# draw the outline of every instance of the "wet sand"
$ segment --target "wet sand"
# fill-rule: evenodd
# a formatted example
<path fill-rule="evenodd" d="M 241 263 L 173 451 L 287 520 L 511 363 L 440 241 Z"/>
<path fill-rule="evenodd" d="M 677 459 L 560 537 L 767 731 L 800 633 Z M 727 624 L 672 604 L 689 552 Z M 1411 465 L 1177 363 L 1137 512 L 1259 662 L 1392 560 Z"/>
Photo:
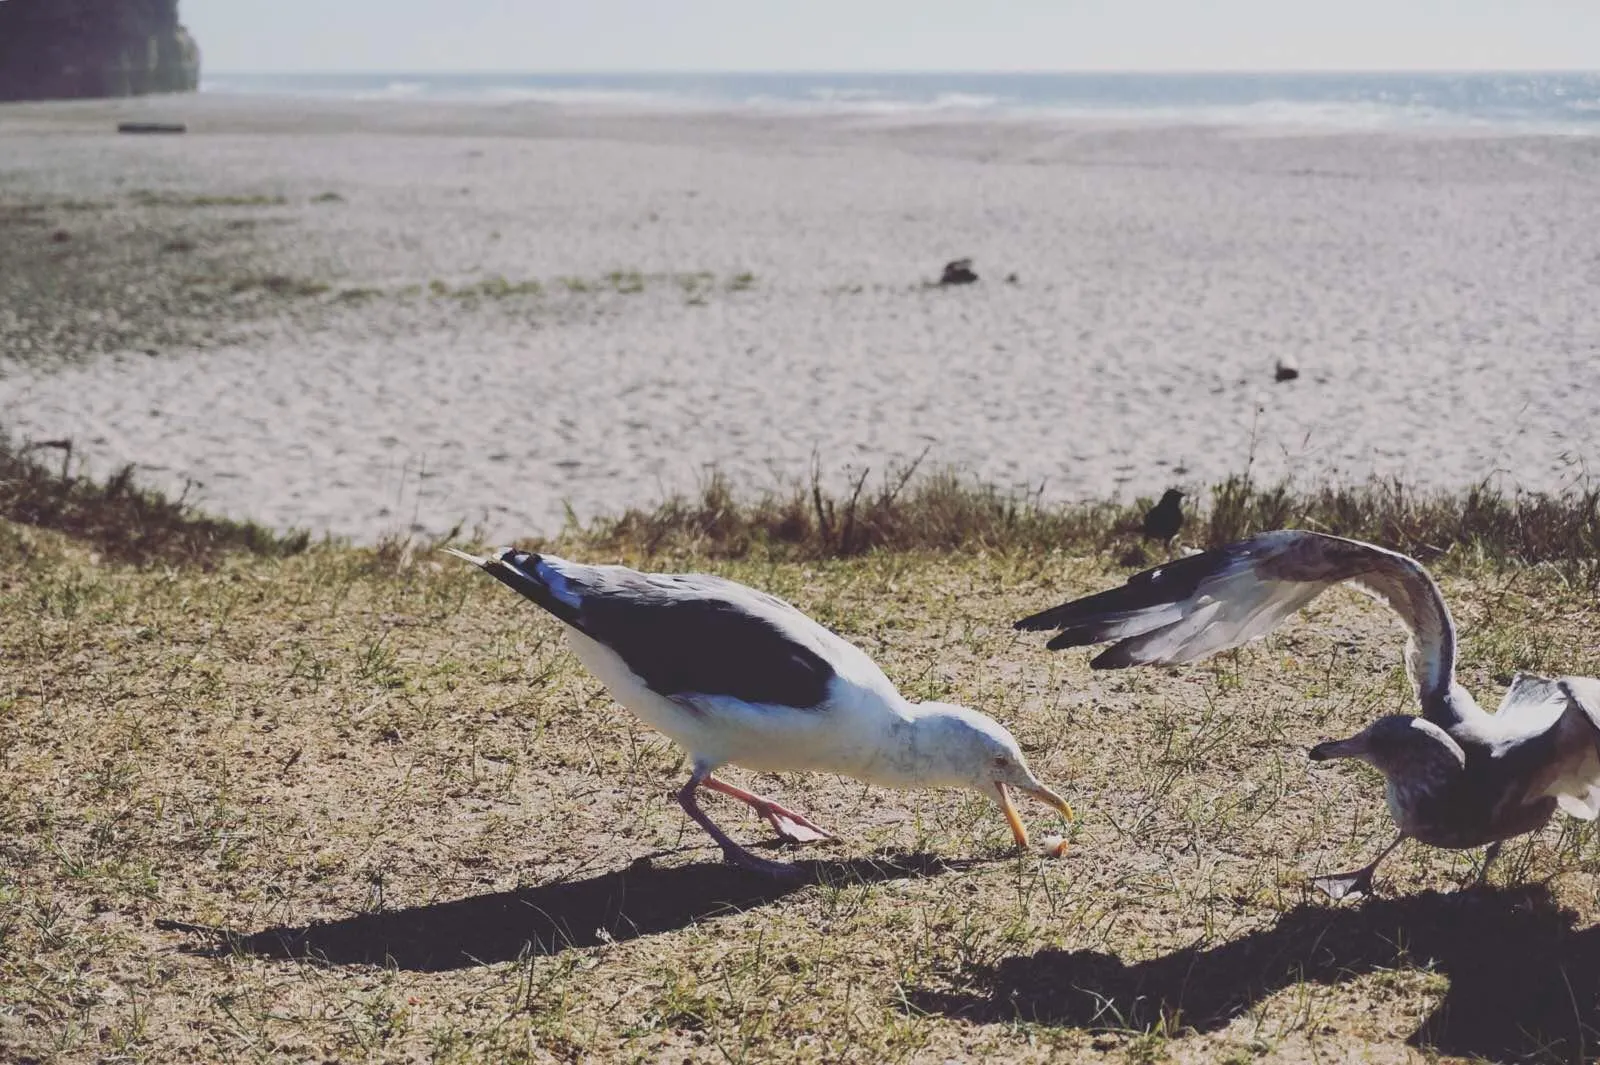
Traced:
<path fill-rule="evenodd" d="M 1058 498 L 1147 495 L 1244 471 L 1303 483 L 1395 475 L 1419 487 L 1459 487 L 1493 476 L 1507 486 L 1556 491 L 1584 481 L 1600 425 L 1600 139 L 994 122 L 977 124 L 699 114 L 621 114 L 537 105 L 340 103 L 199 96 L 166 100 L 0 107 L 0 375 L 0 425 L 16 437 L 73 438 L 94 471 L 133 461 L 143 477 L 224 513 L 363 538 L 467 522 L 496 537 L 554 530 L 569 503 L 581 518 L 691 487 L 714 465 L 751 489 L 806 473 L 815 457 L 833 474 L 917 456 Z M 117 137 L 115 121 L 135 117 L 187 121 L 183 137 Z M 931 287 L 946 259 L 974 257 L 977 285 Z M 1274 382 L 1281 359 L 1298 364 L 1298 380 Z"/>

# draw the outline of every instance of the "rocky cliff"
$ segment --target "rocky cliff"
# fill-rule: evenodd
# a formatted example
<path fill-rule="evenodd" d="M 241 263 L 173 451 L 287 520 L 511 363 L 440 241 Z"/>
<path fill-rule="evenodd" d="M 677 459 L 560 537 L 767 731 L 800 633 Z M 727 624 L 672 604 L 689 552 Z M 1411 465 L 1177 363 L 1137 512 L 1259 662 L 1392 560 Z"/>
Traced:
<path fill-rule="evenodd" d="M 195 90 L 198 82 L 200 50 L 178 20 L 178 0 L 0 0 L 0 100 L 120 96 Z"/>

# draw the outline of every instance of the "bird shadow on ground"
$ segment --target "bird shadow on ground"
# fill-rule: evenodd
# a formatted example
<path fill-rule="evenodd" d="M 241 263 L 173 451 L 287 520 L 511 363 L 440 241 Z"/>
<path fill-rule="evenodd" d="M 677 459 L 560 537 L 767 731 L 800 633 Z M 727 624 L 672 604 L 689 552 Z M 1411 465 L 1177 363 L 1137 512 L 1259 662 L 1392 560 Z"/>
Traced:
<path fill-rule="evenodd" d="M 1273 992 L 1304 982 L 1332 985 L 1383 970 L 1430 969 L 1449 979 L 1449 990 L 1408 1040 L 1413 1046 L 1446 1054 L 1488 1059 L 1592 1060 L 1600 1044 L 1600 927 L 1574 930 L 1576 915 L 1559 907 L 1543 885 L 1504 890 L 1482 889 L 1447 895 L 1429 893 L 1346 908 L 1306 904 L 1289 911 L 1272 927 L 1217 946 L 1188 948 L 1133 965 L 1098 950 L 1045 950 L 1030 956 L 1008 958 L 978 973 L 972 987 L 962 991 L 918 990 L 910 999 L 920 1009 L 982 1022 L 1028 1021 L 1093 1030 L 1147 1030 L 1163 1023 L 1171 1033 L 1203 1033 L 1221 1029 Z"/>
<path fill-rule="evenodd" d="M 679 929 L 695 922 L 766 905 L 811 884 L 848 884 L 937 875 L 976 864 L 982 860 L 945 860 L 931 855 L 911 854 L 838 861 L 795 862 L 800 875 L 783 881 L 717 863 L 658 868 L 643 859 L 624 869 L 592 877 L 295 927 L 283 926 L 248 933 L 163 919 L 157 927 L 199 935 L 209 941 L 199 952 L 217 955 L 240 954 L 338 964 L 390 965 L 405 970 L 446 971 L 533 955 L 545 955 Z"/>

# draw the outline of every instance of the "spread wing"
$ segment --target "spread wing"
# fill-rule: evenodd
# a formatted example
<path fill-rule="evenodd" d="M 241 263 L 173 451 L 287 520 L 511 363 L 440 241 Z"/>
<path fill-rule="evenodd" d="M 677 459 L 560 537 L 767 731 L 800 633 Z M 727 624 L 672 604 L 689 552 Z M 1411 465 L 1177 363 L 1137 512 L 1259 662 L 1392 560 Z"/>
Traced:
<path fill-rule="evenodd" d="M 504 549 L 488 560 L 463 555 L 612 652 L 651 689 L 668 697 L 726 696 L 752 703 L 808 708 L 824 703 L 835 673 L 811 622 L 786 602 L 732 581 L 708 575 L 649 574 L 618 566 L 589 566 L 550 556 Z"/>
<path fill-rule="evenodd" d="M 1192 662 L 1263 636 L 1328 588 L 1348 580 L 1392 607 L 1410 635 L 1405 662 L 1425 707 L 1452 690 L 1456 631 L 1434 580 L 1416 560 L 1370 544 L 1308 531 L 1282 530 L 1265 533 L 1136 574 L 1122 586 L 1046 610 L 1017 622 L 1017 629 L 1058 631 L 1046 646 L 1050 649 L 1113 642 L 1090 664 L 1097 669 Z"/>
<path fill-rule="evenodd" d="M 1554 679 L 1519 673 L 1490 722 L 1497 746 L 1505 752 L 1505 757 L 1525 762 L 1530 780 L 1527 797 L 1552 796 L 1566 813 L 1585 820 L 1600 818 L 1600 680 L 1574 677 Z"/>

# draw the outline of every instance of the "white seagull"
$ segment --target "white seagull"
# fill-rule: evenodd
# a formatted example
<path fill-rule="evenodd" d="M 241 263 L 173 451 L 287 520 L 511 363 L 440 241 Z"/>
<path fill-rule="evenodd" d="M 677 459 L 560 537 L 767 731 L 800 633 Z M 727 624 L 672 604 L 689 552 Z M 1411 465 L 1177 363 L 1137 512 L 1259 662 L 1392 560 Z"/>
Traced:
<path fill-rule="evenodd" d="M 1033 776 L 1014 737 L 993 718 L 962 706 L 908 702 L 867 655 L 782 600 L 715 575 L 644 573 L 620 566 L 593 566 L 503 547 L 485 559 L 448 548 L 448 552 L 475 564 L 561 620 L 573 651 L 622 705 L 687 750 L 693 771 L 677 797 L 685 812 L 712 836 L 729 862 L 769 875 L 795 875 L 795 866 L 760 858 L 731 840 L 699 807 L 695 793 L 702 785 L 748 804 L 790 843 L 830 838 L 830 834 L 793 810 L 715 778 L 714 771 L 727 763 L 758 771 L 824 771 L 888 787 L 965 787 L 998 801 L 1020 848 L 1028 845 L 1027 832 L 1009 796 L 1010 787 L 1050 805 L 1071 819 L 1068 803 Z"/>
<path fill-rule="evenodd" d="M 1550 679 L 1519 673 L 1495 714 L 1486 713 L 1455 680 L 1456 629 L 1437 586 L 1420 562 L 1364 542 L 1304 531 L 1273 531 L 1138 573 L 1123 586 L 1052 608 L 1015 623 L 1020 630 L 1058 630 L 1048 649 L 1116 641 L 1090 663 L 1096 669 L 1192 662 L 1263 636 L 1326 589 L 1347 580 L 1392 607 L 1410 634 L 1404 660 L 1423 716 L 1387 715 L 1350 738 L 1319 744 L 1309 752 L 1313 760 L 1355 758 L 1368 762 L 1385 776 L 1387 804 L 1400 834 L 1369 866 L 1314 882 L 1334 898 L 1371 893 L 1372 872 L 1383 858 L 1408 836 L 1437 847 L 1461 849 L 1488 844 L 1480 883 L 1504 840 L 1541 828 L 1558 808 L 1585 821 L 1600 816 L 1600 680 L 1577 677 Z"/>

